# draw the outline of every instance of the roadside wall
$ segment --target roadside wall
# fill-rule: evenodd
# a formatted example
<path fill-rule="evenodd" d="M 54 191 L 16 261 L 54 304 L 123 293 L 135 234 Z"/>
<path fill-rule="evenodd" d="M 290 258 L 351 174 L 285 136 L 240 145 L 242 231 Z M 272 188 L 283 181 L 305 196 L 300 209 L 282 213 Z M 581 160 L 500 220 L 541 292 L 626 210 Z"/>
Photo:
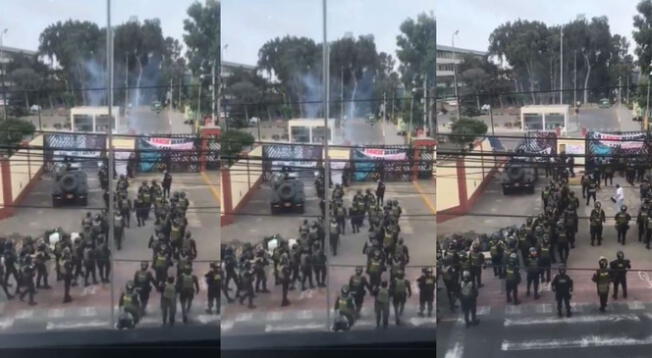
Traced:
<path fill-rule="evenodd" d="M 220 182 L 222 195 L 220 196 L 221 204 L 221 226 L 231 224 L 235 219 L 235 215 L 247 202 L 253 193 L 259 186 L 262 180 L 263 166 L 262 155 L 263 153 L 262 146 L 259 146 L 244 155 L 246 156 L 236 162 L 228 168 L 221 168 L 221 180 Z"/>
<path fill-rule="evenodd" d="M 475 143 L 473 150 L 462 156 L 439 162 L 436 170 L 437 186 L 437 222 L 442 222 L 465 214 L 469 212 L 481 194 L 502 164 L 502 160 L 498 160 L 492 155 L 493 149 L 489 140 L 486 138 Z"/>
<path fill-rule="evenodd" d="M 24 197 L 40 178 L 43 170 L 43 135 L 39 135 L 28 143 L 27 147 L 19 150 L 10 157 L 0 158 L 0 205 L 0 219 L 8 217 L 12 215 L 14 211 L 14 206 L 19 204 Z"/>

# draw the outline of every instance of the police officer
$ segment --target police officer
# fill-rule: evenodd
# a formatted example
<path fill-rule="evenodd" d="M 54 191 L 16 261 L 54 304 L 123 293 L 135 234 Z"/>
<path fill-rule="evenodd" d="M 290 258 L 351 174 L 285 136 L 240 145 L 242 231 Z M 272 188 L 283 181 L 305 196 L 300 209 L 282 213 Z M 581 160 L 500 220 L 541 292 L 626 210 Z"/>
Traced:
<path fill-rule="evenodd" d="M 90 275 L 93 280 L 93 284 L 97 284 L 96 269 L 96 262 L 95 251 L 92 246 L 93 245 L 89 243 L 84 246 L 83 252 L 84 277 L 84 284 L 86 287 L 90 285 L 88 281 Z"/>
<path fill-rule="evenodd" d="M 383 328 L 388 328 L 388 321 L 390 310 L 390 292 L 387 281 L 383 280 L 380 284 L 380 286 L 376 288 L 375 293 L 375 303 L 374 305 L 376 317 L 377 328 L 380 328 L 381 317 L 382 319 Z M 398 317 L 397 319 L 397 325 L 398 323 Z"/>
<path fill-rule="evenodd" d="M 588 185 L 586 191 L 587 191 L 586 202 L 587 207 L 590 203 L 590 200 L 592 197 L 595 203 L 597 201 L 596 196 L 599 185 L 596 181 L 592 180 L 588 183 Z"/>
<path fill-rule="evenodd" d="M 317 242 L 313 251 L 311 260 L 316 282 L 318 287 L 326 287 L 325 279 L 326 277 L 326 262 L 327 258 L 325 254 L 321 248 L 321 245 Z"/>
<path fill-rule="evenodd" d="M 212 307 L 215 306 L 215 314 L 219 314 L 220 310 L 220 298 L 219 294 L 221 281 L 221 269 L 218 262 L 212 262 L 210 265 L 210 269 L 205 275 L 205 280 L 207 287 L 207 298 L 208 304 L 206 311 L 210 315 L 212 312 Z"/>
<path fill-rule="evenodd" d="M 618 242 L 625 246 L 626 235 L 629 228 L 629 221 L 631 220 L 631 216 L 627 212 L 627 205 L 621 205 L 620 212 L 616 214 L 615 218 L 616 222 L 616 228 L 618 235 Z"/>
<path fill-rule="evenodd" d="M 607 304 L 610 284 L 612 281 L 612 276 L 611 272 L 607 266 L 608 262 L 605 257 L 601 257 L 599 261 L 599 269 L 593 274 L 592 281 L 596 283 L 597 292 L 599 297 L 600 303 L 600 311 L 604 313 Z"/>
<path fill-rule="evenodd" d="M 135 285 L 138 290 L 141 306 L 141 314 L 145 316 L 148 302 L 151 290 L 155 286 L 155 282 L 152 273 L 148 269 L 148 265 L 149 265 L 147 261 L 142 261 L 140 268 L 134 275 L 134 279 L 133 280 Z"/>
<path fill-rule="evenodd" d="M 471 324 L 476 325 L 480 322 L 479 321 L 476 316 L 476 307 L 477 303 L 478 291 L 473 282 L 471 278 L 470 272 L 464 271 L 462 275 L 463 279 L 460 290 L 460 297 L 459 297 L 463 312 L 464 312 L 464 317 L 467 329 Z M 471 319 L 468 317 L 471 316 Z"/>
<path fill-rule="evenodd" d="M 96 249 L 96 256 L 97 266 L 101 282 L 106 283 L 110 283 L 109 276 L 110 278 L 111 263 L 110 258 L 111 252 L 103 236 L 98 241 L 98 245 Z"/>
<path fill-rule="evenodd" d="M 331 217 L 331 222 L 329 223 L 330 227 L 330 243 L 332 254 L 333 256 L 337 256 L 337 249 L 339 241 L 340 231 L 340 226 L 337 221 L 337 220 L 334 216 L 332 219 Z"/>
<path fill-rule="evenodd" d="M 597 245 L 601 245 L 602 239 L 603 223 L 606 222 L 606 218 L 604 210 L 601 207 L 601 202 L 595 202 L 594 208 L 591 212 L 590 217 L 590 226 L 591 242 L 591 246 L 594 246 L 596 239 L 597 241 Z"/>
<path fill-rule="evenodd" d="M 139 297 L 135 289 L 133 281 L 127 281 L 125 288 L 125 292 L 122 293 L 119 299 L 119 307 L 124 309 L 127 312 L 131 314 L 135 322 L 138 323 L 140 319 L 140 312 L 141 304 L 139 300 Z"/>
<path fill-rule="evenodd" d="M 494 277 L 502 277 L 502 265 L 504 253 L 504 244 L 500 238 L 491 236 L 492 237 L 489 243 L 490 248 L 490 252 L 492 264 L 494 275 Z"/>
<path fill-rule="evenodd" d="M 240 298 L 240 304 L 242 305 L 247 298 L 248 300 L 248 308 L 252 309 L 256 307 L 253 303 L 254 293 L 254 289 L 253 285 L 254 275 L 250 262 L 246 262 L 244 267 L 241 273 L 240 282 L 240 286 L 238 289 L 238 294 Z"/>
<path fill-rule="evenodd" d="M 356 306 L 356 315 L 358 319 L 360 316 L 360 312 L 362 308 L 364 302 L 364 298 L 367 291 L 371 292 L 371 288 L 367 279 L 363 274 L 363 266 L 357 266 L 355 270 L 355 274 L 350 277 L 349 282 L 350 293 L 351 293 L 354 299 Z"/>
<path fill-rule="evenodd" d="M 554 293 L 555 291 L 555 297 L 557 302 L 557 306 L 558 316 L 562 318 L 562 303 L 564 303 L 566 309 L 566 313 L 567 317 L 571 316 L 570 302 L 571 296 L 573 289 L 573 282 L 571 278 L 566 274 L 566 267 L 563 263 L 559 268 L 559 272 L 554 278 L 551 284 L 551 288 Z"/>
<path fill-rule="evenodd" d="M 173 326 L 175 322 L 176 310 L 178 294 L 178 288 L 174 281 L 174 277 L 170 275 L 167 279 L 165 283 L 161 284 L 161 308 L 163 324 L 164 326 L 169 323 L 170 326 Z"/>
<path fill-rule="evenodd" d="M 647 226 L 648 222 L 648 216 L 649 208 L 647 204 L 647 199 L 641 206 L 636 220 L 638 228 L 638 242 L 642 242 L 648 228 Z"/>
<path fill-rule="evenodd" d="M 564 264 L 566 263 L 569 253 L 569 241 L 568 232 L 561 221 L 558 223 L 556 232 L 557 238 L 557 247 L 560 259 L 560 261 Z"/>
<path fill-rule="evenodd" d="M 478 289 L 484 286 L 481 279 L 482 271 L 485 267 L 485 259 L 484 254 L 480 253 L 480 248 L 478 243 L 473 243 L 472 250 L 469 254 L 469 261 L 471 266 L 471 270 L 472 280 Z"/>
<path fill-rule="evenodd" d="M 626 274 L 631 268 L 630 260 L 624 258 L 624 254 L 623 251 L 617 251 L 617 259 L 612 261 L 610 264 L 611 272 L 612 272 L 614 292 L 613 293 L 613 299 L 618 299 L 618 286 L 621 285 L 622 286 L 623 298 L 627 299 L 627 279 Z"/>
<path fill-rule="evenodd" d="M 543 241 L 540 246 L 539 252 L 540 254 L 540 258 L 539 262 L 541 270 L 540 272 L 542 281 L 545 279 L 546 282 L 550 282 L 551 276 L 551 247 L 548 233 L 543 235 Z"/>
<path fill-rule="evenodd" d="M 64 296 L 63 303 L 68 303 L 72 301 L 70 294 L 70 288 L 72 283 L 73 277 L 73 272 L 74 268 L 70 248 L 66 246 L 62 252 L 61 275 L 64 282 Z"/>
<path fill-rule="evenodd" d="M 172 261 L 168 255 L 168 249 L 163 249 L 154 255 L 153 266 L 155 271 L 156 287 L 162 287 L 166 280 L 168 275 L 168 268 L 172 265 Z"/>
<path fill-rule="evenodd" d="M 36 279 L 36 288 L 50 289 L 51 287 L 48 283 L 48 279 L 47 262 L 51 259 L 50 254 L 48 249 L 45 243 L 41 243 L 38 248 L 35 255 L 35 266 L 37 274 Z"/>
<path fill-rule="evenodd" d="M 390 289 L 391 296 L 395 314 L 395 319 L 396 325 L 400 325 L 400 318 L 402 315 L 407 298 L 411 297 L 412 294 L 410 282 L 404 276 L 404 272 L 401 270 L 397 272 L 396 276 L 393 280 Z"/>
<path fill-rule="evenodd" d="M 282 302 L 281 307 L 286 306 L 290 304 L 290 302 L 287 297 L 288 292 L 290 284 L 291 276 L 291 270 L 288 255 L 287 253 L 283 253 L 280 258 L 279 275 L 280 282 L 282 286 Z"/>
<path fill-rule="evenodd" d="M 162 181 L 162 194 L 164 198 L 166 198 L 170 196 L 170 192 L 172 181 L 172 177 L 168 170 L 164 170 L 164 177 Z"/>
<path fill-rule="evenodd" d="M 510 255 L 510 260 L 508 260 L 505 271 L 506 295 L 508 303 L 512 303 L 515 305 L 519 305 L 518 296 L 518 286 L 521 281 L 521 277 L 520 270 L 517 264 L 517 256 L 515 252 Z"/>
<path fill-rule="evenodd" d="M 433 271 L 431 267 L 427 267 L 422 270 L 423 274 L 417 279 L 419 290 L 419 311 L 418 315 L 423 318 L 424 314 L 424 310 L 427 305 L 427 313 L 428 317 L 431 317 L 433 308 L 434 294 L 436 279 L 433 275 Z"/>
<path fill-rule="evenodd" d="M 177 282 L 179 286 L 180 297 L 180 301 L 182 309 L 182 314 L 183 322 L 186 323 L 188 322 L 188 314 L 190 311 L 194 295 L 199 293 L 199 287 L 198 278 L 192 274 L 191 268 L 187 267 L 186 268 L 179 278 Z"/>
<path fill-rule="evenodd" d="M 29 295 L 29 305 L 34 305 L 38 304 L 34 300 L 34 296 L 36 292 L 34 280 L 35 271 L 35 267 L 32 261 L 31 256 L 28 255 L 23 258 L 25 259 L 21 268 L 19 284 L 16 291 L 16 295 L 20 294 L 19 295 L 20 300 L 24 302 L 25 295 Z"/>
<path fill-rule="evenodd" d="M 442 269 L 443 273 L 443 278 L 451 311 L 454 311 L 456 307 L 455 302 L 459 295 L 460 283 L 460 273 L 458 265 L 453 258 L 455 256 L 449 256 L 451 257 L 445 260 L 444 265 Z M 450 255 L 450 250 L 447 254 L 447 256 Z"/>
<path fill-rule="evenodd" d="M 312 267 L 311 256 L 308 248 L 306 247 L 302 249 L 300 256 L 301 280 L 302 291 L 307 290 L 305 285 L 307 279 L 311 289 L 315 288 L 314 287 L 312 275 Z"/>
<path fill-rule="evenodd" d="M 527 259 L 527 283 L 526 296 L 530 297 L 530 287 L 533 286 L 534 292 L 534 298 L 537 299 L 539 298 L 538 290 L 539 286 L 540 278 L 542 271 L 542 266 L 541 259 L 538 255 L 537 249 L 534 247 L 530 247 L 530 253 Z"/>

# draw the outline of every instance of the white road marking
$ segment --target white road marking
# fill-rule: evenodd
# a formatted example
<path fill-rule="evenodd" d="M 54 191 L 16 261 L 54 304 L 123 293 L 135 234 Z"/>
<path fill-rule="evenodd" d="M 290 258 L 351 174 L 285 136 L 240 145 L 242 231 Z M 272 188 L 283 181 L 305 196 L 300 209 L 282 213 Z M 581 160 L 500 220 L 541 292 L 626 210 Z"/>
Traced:
<path fill-rule="evenodd" d="M 540 313 L 551 313 L 552 311 L 552 305 L 550 304 L 539 304 L 536 309 L 537 312 Z"/>
<path fill-rule="evenodd" d="M 81 295 L 81 296 L 94 295 L 96 292 L 96 286 L 87 286 L 89 287 L 84 287 L 82 292 Z"/>
<path fill-rule="evenodd" d="M 32 318 L 34 314 L 34 310 L 30 309 L 26 310 L 19 310 L 15 316 L 16 319 L 23 319 Z"/>
<path fill-rule="evenodd" d="M 58 308 L 54 308 L 56 309 L 52 309 L 48 310 L 48 318 L 59 318 L 64 316 L 65 310 L 66 309 Z"/>
<path fill-rule="evenodd" d="M 13 318 L 6 318 L 0 320 L 0 328 L 1 330 L 5 330 L 10 327 L 13 326 L 14 320 Z"/>
<path fill-rule="evenodd" d="M 521 314 L 522 311 L 521 306 L 517 306 L 511 305 L 510 306 L 506 306 L 505 311 L 506 314 Z"/>
<path fill-rule="evenodd" d="M 490 313 L 491 309 L 491 307 L 489 306 L 478 306 L 476 310 L 476 315 L 480 316 L 481 315 L 487 315 Z"/>
<path fill-rule="evenodd" d="M 89 317 L 97 315 L 97 311 L 96 311 L 95 307 L 82 307 L 80 310 L 80 315 L 83 317 Z"/>
<path fill-rule="evenodd" d="M 628 302 L 627 304 L 630 310 L 641 310 L 645 308 L 643 303 L 639 301 L 631 301 L 633 302 Z"/>
<path fill-rule="evenodd" d="M 265 325 L 265 333 L 272 332 L 279 332 L 298 331 L 313 330 L 324 329 L 326 325 L 317 323 L 315 324 L 293 325 Z"/>
<path fill-rule="evenodd" d="M 152 325 L 161 322 L 161 320 L 154 317 L 145 317 L 141 319 L 138 324 L 141 325 Z"/>
<path fill-rule="evenodd" d="M 283 312 L 275 311 L 268 313 L 266 319 L 268 321 L 276 321 L 281 320 L 282 316 L 283 316 Z"/>
<path fill-rule="evenodd" d="M 307 319 L 312 319 L 314 315 L 312 311 L 310 310 L 302 310 L 298 312 L 297 313 L 297 318 L 300 319 L 304 319 L 309 320 Z"/>
<path fill-rule="evenodd" d="M 626 346 L 647 345 L 652 344 L 652 335 L 642 339 L 638 339 L 625 336 L 619 337 L 615 337 L 594 335 L 590 335 L 575 339 L 556 339 L 552 340 L 548 339 L 534 340 L 530 340 L 526 342 L 518 342 L 506 340 L 502 342 L 501 349 L 505 351 L 543 350 L 548 349 L 561 349 L 578 348 L 597 347 Z"/>
<path fill-rule="evenodd" d="M 203 324 L 207 324 L 212 322 L 216 322 L 219 320 L 218 319 L 217 315 L 215 315 L 201 314 L 197 316 L 197 320 Z"/>
<path fill-rule="evenodd" d="M 241 313 L 236 316 L 234 320 L 236 322 L 251 321 L 253 318 L 253 313 L 249 312 L 247 313 Z"/>
<path fill-rule="evenodd" d="M 638 271 L 638 275 L 640 279 L 646 282 L 650 287 L 652 290 L 652 281 L 649 276 L 647 272 L 642 271 Z"/>
<path fill-rule="evenodd" d="M 110 321 L 91 321 L 89 322 L 70 322 L 60 323 L 48 322 L 46 326 L 46 330 L 67 329 L 87 328 L 96 327 L 106 327 L 110 326 Z"/>
<path fill-rule="evenodd" d="M 463 356 L 463 350 L 464 352 L 463 345 L 459 342 L 457 342 L 454 347 L 446 352 L 445 358 L 462 358 Z"/>
<path fill-rule="evenodd" d="M 436 317 L 413 317 L 409 319 L 409 321 L 412 325 L 417 326 L 432 324 L 436 324 Z"/>
<path fill-rule="evenodd" d="M 609 321 L 640 321 L 640 318 L 634 314 L 623 314 L 621 315 L 599 315 L 573 316 L 569 318 L 545 317 L 547 318 L 531 318 L 505 319 L 504 324 L 505 327 L 515 326 L 538 325 L 552 324 L 575 323 L 608 322 Z"/>
<path fill-rule="evenodd" d="M 228 331 L 232 329 L 234 325 L 234 322 L 232 321 L 222 321 L 220 325 L 221 332 L 222 331 Z"/>

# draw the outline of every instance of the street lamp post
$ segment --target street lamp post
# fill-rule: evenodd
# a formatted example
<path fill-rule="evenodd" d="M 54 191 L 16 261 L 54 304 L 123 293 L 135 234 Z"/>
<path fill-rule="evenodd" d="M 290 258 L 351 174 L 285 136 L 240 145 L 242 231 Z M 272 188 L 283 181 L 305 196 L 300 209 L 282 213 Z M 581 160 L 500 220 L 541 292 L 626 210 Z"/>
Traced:
<path fill-rule="evenodd" d="M 202 82 L 205 77 L 202 73 L 199 77 L 198 101 L 197 106 L 197 111 L 196 118 L 195 122 L 192 127 L 192 133 L 195 133 L 196 128 L 199 123 L 201 114 L 201 98 L 202 86 Z"/>
<path fill-rule="evenodd" d="M 9 29 L 5 28 L 0 33 L 0 61 L 2 61 L 2 80 L 3 102 L 3 106 L 4 120 L 6 121 L 8 117 L 8 107 L 5 81 L 6 75 L 6 67 L 5 62 L 3 59 L 3 38 Z"/>
<path fill-rule="evenodd" d="M 455 49 L 454 40 L 455 36 L 459 34 L 459 30 L 457 30 L 453 33 L 451 42 L 452 44 L 453 63 L 454 85 L 455 97 L 457 104 L 457 119 L 459 120 L 460 117 L 461 105 L 458 94 L 458 85 L 456 71 L 456 66 Z"/>
<path fill-rule="evenodd" d="M 646 110 L 645 114 L 646 132 L 649 125 L 650 109 L 650 82 L 652 82 L 652 62 L 651 60 L 650 67 L 650 72 L 648 77 L 647 90 Z"/>

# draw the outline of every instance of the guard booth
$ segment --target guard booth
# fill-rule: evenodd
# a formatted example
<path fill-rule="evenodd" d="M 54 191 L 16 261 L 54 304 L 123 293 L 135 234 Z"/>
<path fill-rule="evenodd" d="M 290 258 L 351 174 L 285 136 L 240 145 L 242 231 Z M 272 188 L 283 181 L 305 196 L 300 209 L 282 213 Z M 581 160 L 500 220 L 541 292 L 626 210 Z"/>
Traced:
<path fill-rule="evenodd" d="M 563 133 L 565 134 L 567 130 L 570 113 L 570 105 L 530 105 L 521 107 L 521 127 L 524 132 L 533 131 L 556 131 L 558 135 Z"/>
<path fill-rule="evenodd" d="M 110 125 L 113 133 L 116 133 L 120 131 L 126 123 L 123 123 L 123 119 L 120 115 L 120 107 L 116 106 L 112 107 L 111 119 L 110 117 L 109 119 L 108 106 L 83 106 L 79 107 L 74 107 L 70 109 L 70 126 L 72 132 L 81 132 L 106 133 Z"/>

